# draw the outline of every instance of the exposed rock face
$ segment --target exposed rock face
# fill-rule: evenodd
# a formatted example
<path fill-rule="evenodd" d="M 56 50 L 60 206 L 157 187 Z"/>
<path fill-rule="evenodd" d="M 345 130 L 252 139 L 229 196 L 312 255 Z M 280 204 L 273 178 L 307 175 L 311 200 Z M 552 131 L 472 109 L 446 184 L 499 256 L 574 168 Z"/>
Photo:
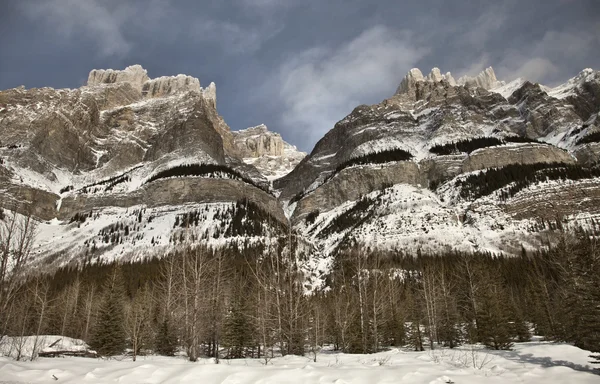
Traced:
<path fill-rule="evenodd" d="M 356 201 L 361 197 L 373 191 L 382 189 L 388 186 L 401 183 L 418 186 L 423 181 L 420 174 L 418 165 L 413 162 L 408 161 L 404 161 L 382 167 L 376 167 L 367 169 L 361 168 L 352 168 L 343 170 L 327 183 L 323 185 L 298 203 L 294 217 L 296 221 L 304 218 L 306 214 L 317 210 L 328 211 L 347 201 Z"/>
<path fill-rule="evenodd" d="M 91 170 L 95 165 L 96 158 L 89 144 L 90 137 L 104 134 L 107 130 L 99 125 L 100 115 L 98 105 L 91 95 L 79 90 L 56 90 L 48 88 L 40 89 L 14 89 L 0 92 L 0 103 L 5 105 L 0 122 L 0 135 L 2 143 L 0 147 L 0 156 L 8 156 L 12 161 L 20 166 L 42 173 L 48 172 L 52 165 L 58 165 L 72 172 L 80 170 Z"/>
<path fill-rule="evenodd" d="M 99 196 L 69 196 L 63 199 L 60 210 L 55 213 L 59 219 L 67 220 L 79 212 L 87 212 L 109 207 L 120 207 L 125 208 L 143 205 L 149 208 L 172 205 L 176 203 L 182 205 L 189 203 L 201 204 L 206 203 L 232 202 L 247 199 L 260 205 L 274 217 L 282 222 L 287 221 L 278 203 L 272 196 L 257 188 L 240 181 L 234 180 L 202 178 L 174 178 L 172 179 L 158 180 L 146 185 L 131 193 L 118 194 Z"/>
<path fill-rule="evenodd" d="M 207 88 L 202 91 L 203 93 L 203 97 L 211 103 L 214 108 L 216 108 L 216 100 L 217 96 L 216 91 L 216 86 L 214 82 L 211 82 Z"/>
<path fill-rule="evenodd" d="M 147 98 L 161 97 L 177 93 L 190 91 L 201 92 L 200 83 L 198 79 L 190 76 L 180 74 L 176 76 L 165 76 L 149 80 L 142 84 L 142 95 Z M 212 84 L 214 88 L 214 83 L 212 83 Z"/>
<path fill-rule="evenodd" d="M 551 145 L 537 144 L 514 144 L 509 146 L 485 148 L 476 151 L 469 155 L 451 155 L 425 159 L 417 163 L 410 161 L 406 161 L 371 167 L 367 166 L 345 169 L 304 198 L 299 201 L 293 216 L 298 219 L 315 210 L 330 210 L 347 201 L 355 201 L 373 191 L 379 190 L 387 186 L 397 184 L 408 184 L 418 187 L 427 187 L 431 184 L 450 179 L 464 173 L 515 164 L 558 163 L 572 164 L 577 163 L 575 159 L 565 151 Z"/>
<path fill-rule="evenodd" d="M 499 147 L 483 148 L 472 153 L 468 157 L 463 163 L 462 172 L 468 172 L 497 167 L 501 167 L 512 164 L 522 164 L 551 163 L 555 162 L 569 164 L 574 164 L 577 160 L 565 151 L 550 145 L 528 144 L 522 145 L 514 145 Z"/>
<path fill-rule="evenodd" d="M 555 220 L 558 218 L 568 217 L 572 215 L 582 215 L 586 218 L 594 217 L 600 214 L 600 185 L 597 179 L 593 180 L 582 180 L 557 187 L 545 189 L 543 194 L 538 191 L 528 190 L 516 198 L 510 200 L 504 207 L 507 213 L 516 219 L 524 219 L 532 217 L 548 220 Z"/>
<path fill-rule="evenodd" d="M 415 91 L 418 83 L 426 82 L 427 83 L 438 83 L 444 81 L 448 82 L 449 85 L 456 86 L 456 82 L 449 71 L 444 76 L 439 69 L 440 68 L 434 67 L 426 78 L 424 77 L 421 71 L 417 68 L 412 68 L 402 81 L 396 92 L 396 95 L 405 94 L 410 98 L 415 98 Z"/>
<path fill-rule="evenodd" d="M 127 105 L 138 102 L 142 99 L 142 95 L 141 90 L 135 87 L 130 82 L 120 82 L 118 83 L 104 84 L 85 87 L 82 88 L 82 92 L 90 95 L 95 100 L 99 110 L 109 110 L 120 106 Z"/>
<path fill-rule="evenodd" d="M 263 124 L 261 125 L 234 132 L 234 142 L 243 157 L 259 157 L 264 155 L 277 156 L 282 156 L 284 151 L 284 142 L 279 133 L 269 132 L 266 126 Z"/>
<path fill-rule="evenodd" d="M 290 172 L 307 154 L 297 150 L 297 148 L 284 141 L 278 133 L 268 131 L 268 129 L 265 124 L 233 132 L 235 146 L 246 163 L 252 165 L 258 169 L 269 179 L 275 179 L 283 176 Z"/>
<path fill-rule="evenodd" d="M 144 83 L 149 80 L 146 70 L 140 65 L 132 65 L 123 70 L 116 70 L 108 69 L 104 70 L 100 69 L 94 69 L 89 73 L 87 85 L 89 86 L 101 84 L 126 82 L 132 85 L 137 90 L 141 91 Z"/>
<path fill-rule="evenodd" d="M 458 79 L 457 84 L 466 86 L 467 87 L 477 87 L 482 88 L 488 90 L 504 85 L 504 83 L 497 80 L 495 73 L 492 67 L 488 67 L 483 71 L 475 77 L 465 76 Z"/>

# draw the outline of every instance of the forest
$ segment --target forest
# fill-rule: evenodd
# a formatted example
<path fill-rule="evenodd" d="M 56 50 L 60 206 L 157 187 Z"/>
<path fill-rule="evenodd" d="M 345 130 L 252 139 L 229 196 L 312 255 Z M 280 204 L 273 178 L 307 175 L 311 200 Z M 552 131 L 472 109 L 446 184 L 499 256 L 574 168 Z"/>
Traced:
<path fill-rule="evenodd" d="M 18 271 L 22 270 L 28 257 L 28 222 L 22 222 L 12 249 L 2 248 L 0 278 L 0 336 L 57 334 L 84 340 L 102 356 L 123 355 L 127 349 L 132 355 L 185 353 L 192 362 L 205 355 L 216 360 L 250 357 L 268 360 L 279 355 L 307 355 L 315 360 L 325 344 L 345 353 L 372 353 L 392 347 L 410 348 L 417 351 L 442 347 L 454 348 L 464 343 L 481 343 L 491 349 L 510 349 L 514 342 L 528 340 L 534 333 L 548 340 L 565 341 L 594 352 L 600 352 L 600 249 L 596 240 L 583 231 L 556 233 L 561 238 L 556 246 L 540 252 L 524 251 L 518 256 L 450 252 L 431 254 L 374 251 L 357 243 L 340 251 L 322 289 L 307 292 L 304 286 L 305 277 L 299 265 L 306 257 L 294 233 L 273 238 L 270 244 L 218 249 L 188 244 L 158 258 L 135 263 L 70 265 L 50 273 L 28 274 L 27 280 L 7 271 L 8 259 Z M 35 358 L 18 354 L 21 359 Z"/>
<path fill-rule="evenodd" d="M 489 169 L 478 173 L 474 173 L 463 179 L 458 179 L 457 184 L 460 188 L 460 193 L 461 197 L 475 199 L 488 195 L 499 189 L 510 185 L 510 187 L 500 193 L 500 198 L 504 200 L 514 196 L 518 192 L 535 183 L 553 180 L 577 180 L 600 177 L 600 167 L 585 168 L 579 165 L 573 165 L 561 163 L 535 163 L 533 164 L 513 164 L 498 168 Z"/>
<path fill-rule="evenodd" d="M 536 143 L 541 143 L 536 140 L 518 136 L 510 136 L 502 139 L 499 139 L 495 137 L 481 137 L 461 140 L 454 142 L 432 146 L 429 151 L 437 155 L 449 155 L 453 154 L 466 153 L 468 154 L 478 149 L 488 147 L 502 145 L 510 142 L 523 143 L 527 143 L 531 142 Z"/>
<path fill-rule="evenodd" d="M 189 176 L 212 176 L 217 173 L 223 173 L 229 175 L 234 179 L 243 181 L 248 184 L 252 185 L 257 188 L 268 191 L 265 187 L 260 185 L 251 179 L 231 168 L 223 165 L 213 164 L 186 164 L 173 167 L 159 172 L 150 177 L 145 183 L 149 183 L 163 178 Z"/>
<path fill-rule="evenodd" d="M 579 139 L 576 144 L 578 145 L 580 144 L 593 143 L 600 142 L 600 131 L 596 131 L 596 132 L 591 133 Z"/>

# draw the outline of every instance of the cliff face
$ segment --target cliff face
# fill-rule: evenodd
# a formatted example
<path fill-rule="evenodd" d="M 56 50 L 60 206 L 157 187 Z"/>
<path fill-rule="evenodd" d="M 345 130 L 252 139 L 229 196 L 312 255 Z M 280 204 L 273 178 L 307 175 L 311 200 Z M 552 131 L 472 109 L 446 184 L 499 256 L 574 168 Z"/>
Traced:
<path fill-rule="evenodd" d="M 491 67 L 475 77 L 464 77 L 456 81 L 450 73 L 443 74 L 436 67 L 426 77 L 417 69 L 411 70 L 402 81 L 395 95 L 376 105 L 361 105 L 335 125 L 317 144 L 311 153 L 288 175 L 273 182 L 295 228 L 318 247 L 324 255 L 335 254 L 336 249 L 358 243 L 371 247 L 425 252 L 451 248 L 467 251 L 484 250 L 499 252 L 518 253 L 522 247 L 533 249 L 541 246 L 543 237 L 559 224 L 548 225 L 548 219 L 568 228 L 581 226 L 591 231 L 600 224 L 600 212 L 595 208 L 597 191 L 600 187 L 598 160 L 597 114 L 600 109 L 594 91 L 599 83 L 597 72 L 586 70 L 560 87 L 552 89 L 520 79 L 507 84 L 497 80 Z M 410 160 L 395 161 L 392 154 L 400 151 L 409 154 Z M 472 195 L 468 190 L 483 186 L 484 193 Z M 487 177 L 493 171 L 499 175 Z"/>
<path fill-rule="evenodd" d="M 87 85 L 91 86 L 103 84 L 120 83 L 128 83 L 137 90 L 141 91 L 145 82 L 150 80 L 145 69 L 139 65 L 132 65 L 123 70 L 101 69 L 98 70 L 94 69 L 89 73 Z"/>
<path fill-rule="evenodd" d="M 233 142 L 233 134 L 216 109 L 216 88 L 213 82 L 203 90 L 198 79 L 183 75 L 150 79 L 142 67 L 137 65 L 121 70 L 92 70 L 87 85 L 78 89 L 13 89 L 0 92 L 0 185 L 1 207 L 42 220 L 40 241 L 35 251 L 42 256 L 55 257 L 58 250 L 66 257 L 89 252 L 96 235 L 89 231 L 116 225 L 125 212 L 144 210 L 163 226 L 162 245 L 167 246 L 177 216 L 211 207 L 222 212 L 214 222 L 235 216 L 238 203 L 251 204 L 273 220 L 272 226 L 287 225 L 287 220 L 275 197 L 269 192 L 267 180 L 256 168 L 244 162 Z M 125 247 L 117 251 L 125 255 L 148 245 L 142 239 L 146 235 L 141 228 L 136 235 L 124 240 Z M 95 246 L 95 251 L 101 257 L 116 257 L 114 244 L 103 247 Z M 61 237 L 66 244 L 57 246 L 57 239 Z M 232 236 L 221 233 L 218 237 Z"/>
<path fill-rule="evenodd" d="M 258 125 L 260 126 L 252 127 L 247 129 L 234 132 L 234 142 L 240 153 L 244 158 L 255 157 L 260 157 L 265 155 L 274 156 L 282 156 L 284 153 L 284 142 L 279 133 L 269 132 L 265 125 Z"/>
<path fill-rule="evenodd" d="M 296 165 L 306 156 L 306 153 L 298 151 L 296 147 L 284 141 L 281 136 L 277 133 L 269 131 L 265 125 L 260 125 L 255 127 L 233 132 L 235 146 L 245 163 L 249 164 L 257 168 L 264 175 L 269 179 L 273 180 L 284 176 L 293 170 Z"/>

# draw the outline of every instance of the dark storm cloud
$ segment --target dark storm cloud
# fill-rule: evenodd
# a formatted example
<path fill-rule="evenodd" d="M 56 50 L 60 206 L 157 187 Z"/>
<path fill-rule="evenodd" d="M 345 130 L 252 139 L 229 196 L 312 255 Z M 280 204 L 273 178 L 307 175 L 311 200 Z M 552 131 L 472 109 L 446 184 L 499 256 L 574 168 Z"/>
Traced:
<path fill-rule="evenodd" d="M 219 110 L 233 130 L 264 123 L 304 150 L 310 150 L 317 140 L 358 104 L 378 102 L 392 94 L 403 76 L 412 67 L 420 67 L 424 73 L 435 66 L 454 75 L 475 74 L 491 64 L 500 79 L 511 80 L 520 76 L 550 85 L 565 81 L 587 67 L 600 68 L 600 4 L 597 0 L 473 1 L 422 0 L 418 2 L 391 0 L 370 1 L 346 0 L 208 0 L 202 1 L 36 0 L 4 1 L 0 22 L 0 90 L 24 84 L 28 87 L 76 87 L 85 83 L 91 68 L 121 68 L 136 63 L 142 64 L 152 77 L 182 73 L 197 76 L 204 86 L 213 80 L 217 85 Z"/>

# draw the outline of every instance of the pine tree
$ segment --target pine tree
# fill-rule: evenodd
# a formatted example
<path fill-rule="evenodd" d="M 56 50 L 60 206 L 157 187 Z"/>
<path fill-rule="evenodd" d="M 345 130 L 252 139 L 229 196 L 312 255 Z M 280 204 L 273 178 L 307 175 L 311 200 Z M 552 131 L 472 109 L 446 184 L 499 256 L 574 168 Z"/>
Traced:
<path fill-rule="evenodd" d="M 511 328 L 511 324 L 509 316 L 510 311 L 506 302 L 506 297 L 502 292 L 498 284 L 492 282 L 484 291 L 482 296 L 480 312 L 478 318 L 478 335 L 480 339 L 488 348 L 492 348 L 496 350 L 506 350 L 512 348 Z"/>
<path fill-rule="evenodd" d="M 228 358 L 242 358 L 246 357 L 246 349 L 252 346 L 254 330 L 250 319 L 244 312 L 243 304 L 241 304 L 238 298 L 233 305 L 225 319 L 224 325 L 223 346 L 229 349 Z"/>
<path fill-rule="evenodd" d="M 114 267 L 107 280 L 104 287 L 104 297 L 100 306 L 98 316 L 90 342 L 90 346 L 96 350 L 100 355 L 109 356 L 121 354 L 125 348 L 126 344 L 126 335 L 124 327 L 124 288 L 120 267 Z"/>
<path fill-rule="evenodd" d="M 155 343 L 156 346 L 155 349 L 158 354 L 166 356 L 173 356 L 176 351 L 178 343 L 177 337 L 171 324 L 170 320 L 167 317 L 160 325 L 159 329 L 156 336 Z"/>

